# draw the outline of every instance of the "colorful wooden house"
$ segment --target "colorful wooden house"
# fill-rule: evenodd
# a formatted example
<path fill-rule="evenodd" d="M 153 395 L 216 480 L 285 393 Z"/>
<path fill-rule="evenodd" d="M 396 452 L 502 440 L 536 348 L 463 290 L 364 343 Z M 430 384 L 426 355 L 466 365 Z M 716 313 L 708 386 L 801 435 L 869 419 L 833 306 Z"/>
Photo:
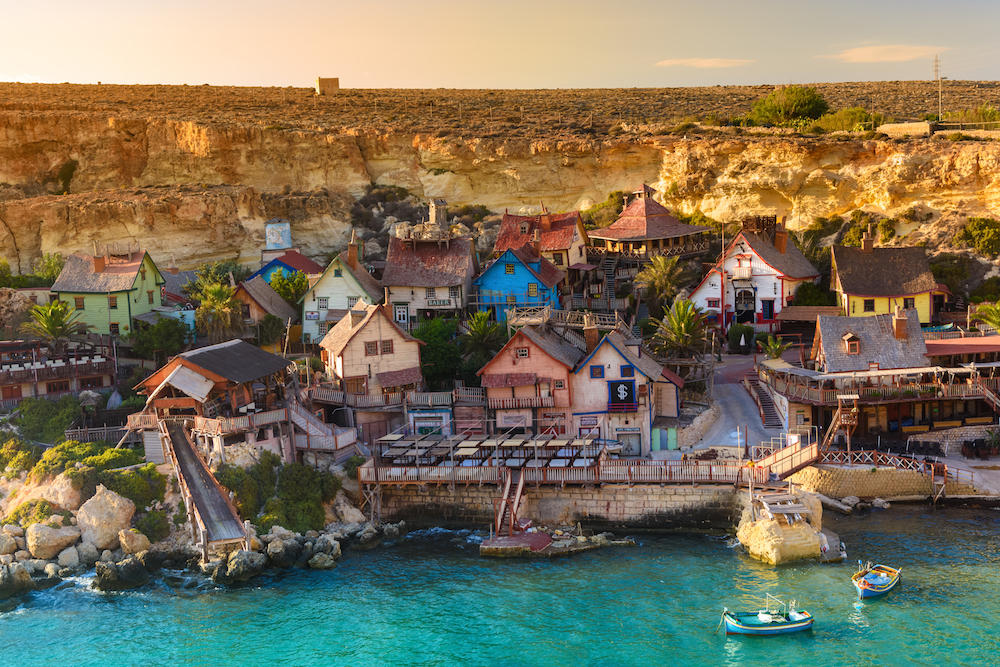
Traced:
<path fill-rule="evenodd" d="M 870 228 L 864 235 L 861 248 L 834 246 L 832 253 L 831 289 L 837 293 L 838 301 L 846 315 L 861 317 L 892 313 L 896 305 L 904 310 L 915 309 L 922 324 L 931 324 L 935 316 L 950 298 L 950 292 L 946 286 L 937 282 L 933 275 L 924 249 L 920 247 L 875 248 Z"/>
<path fill-rule="evenodd" d="M 745 219 L 741 230 L 728 246 L 720 259 L 691 294 L 689 298 L 713 320 L 727 327 L 734 323 L 753 325 L 756 331 L 775 332 L 780 326 L 777 316 L 785 305 L 792 303 L 796 289 L 804 283 L 818 283 L 821 275 L 790 240 L 783 223 L 778 223 L 776 217 L 757 216 Z"/>
<path fill-rule="evenodd" d="M 533 242 L 519 248 L 508 248 L 475 279 L 476 293 L 474 304 L 477 310 L 495 309 L 497 319 L 503 319 L 503 310 L 508 307 L 549 306 L 557 310 L 560 306 L 559 287 L 567 275 L 540 253 L 539 231 L 535 230 Z"/>
<path fill-rule="evenodd" d="M 519 249 L 533 242 L 535 232 L 539 231 L 540 255 L 564 271 L 587 263 L 586 247 L 590 241 L 583 224 L 579 211 L 560 213 L 550 213 L 543 208 L 542 214 L 534 216 L 523 216 L 504 213 L 495 243 L 493 253 L 495 258 L 512 249 Z"/>
<path fill-rule="evenodd" d="M 621 443 L 623 455 L 647 457 L 653 449 L 659 449 L 659 443 L 652 443 L 653 421 L 659 417 L 678 417 L 680 405 L 679 392 L 684 384 L 683 380 L 657 362 L 641 349 L 641 340 L 626 338 L 615 330 L 599 340 L 596 325 L 584 329 L 588 352 L 575 368 L 571 377 L 572 405 L 572 431 L 574 435 L 592 434 Z"/>
<path fill-rule="evenodd" d="M 149 254 L 139 249 L 123 248 L 108 244 L 102 254 L 92 256 L 75 254 L 68 257 L 62 271 L 50 290 L 58 299 L 67 302 L 81 316 L 81 320 L 92 327 L 93 333 L 117 335 L 128 333 L 132 328 L 132 317 L 151 311 L 162 304 L 161 289 L 165 281 Z"/>
<path fill-rule="evenodd" d="M 242 303 L 244 323 L 251 327 L 258 324 L 269 314 L 279 318 L 283 323 L 294 322 L 298 319 L 298 312 L 293 308 L 266 282 L 262 276 L 256 276 L 238 285 L 233 297 Z"/>
<path fill-rule="evenodd" d="M 477 373 L 486 391 L 487 406 L 495 421 L 498 433 L 518 428 L 522 432 L 564 434 L 571 429 L 573 404 L 570 378 L 575 366 L 586 353 L 562 337 L 544 327 L 527 326 L 518 330 L 492 360 Z"/>
<path fill-rule="evenodd" d="M 251 279 L 258 276 L 262 277 L 267 283 L 271 282 L 273 275 L 280 273 L 286 277 L 297 272 L 303 273 L 307 275 L 319 274 L 323 271 L 323 267 L 293 249 L 284 254 L 269 261 L 260 269 L 250 276 Z"/>
<path fill-rule="evenodd" d="M 358 243 L 356 235 L 353 235 L 347 251 L 339 254 L 313 283 L 299 302 L 302 312 L 302 334 L 304 343 L 319 341 L 334 326 L 343 319 L 354 305 L 363 300 L 370 304 L 377 304 L 382 301 L 383 291 L 380 285 L 368 272 L 362 262 L 362 245 Z"/>

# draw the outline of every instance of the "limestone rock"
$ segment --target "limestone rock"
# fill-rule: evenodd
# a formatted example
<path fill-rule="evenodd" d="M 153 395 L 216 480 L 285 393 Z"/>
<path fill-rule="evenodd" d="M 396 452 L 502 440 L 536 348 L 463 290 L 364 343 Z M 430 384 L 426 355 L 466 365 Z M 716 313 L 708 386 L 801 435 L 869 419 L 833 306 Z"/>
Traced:
<path fill-rule="evenodd" d="M 114 555 L 112 551 L 108 549 L 102 551 L 100 558 L 100 562 L 107 562 L 114 563 L 115 561 Z"/>
<path fill-rule="evenodd" d="M 14 537 L 24 537 L 24 529 L 20 526 L 16 524 L 7 524 L 3 526 L 2 532 Z"/>
<path fill-rule="evenodd" d="M 216 568 L 212 575 L 213 581 L 220 584 L 228 584 L 239 581 L 245 581 L 261 573 L 267 564 L 267 558 L 264 554 L 243 550 L 239 550 L 231 553 L 225 564 Z"/>
<path fill-rule="evenodd" d="M 804 522 L 798 522 L 790 526 L 780 524 L 775 520 L 742 521 L 737 533 L 738 539 L 752 556 L 772 565 L 798 560 L 820 557 L 820 546 L 819 533 L 811 526 Z"/>
<path fill-rule="evenodd" d="M 383 528 L 383 532 L 386 539 L 395 539 L 399 538 L 400 534 L 399 530 L 397 526 L 393 524 L 386 524 Z"/>
<path fill-rule="evenodd" d="M 6 565 L 0 566 L 0 599 L 6 599 L 33 590 L 35 587 L 30 574 L 19 562 L 11 565 Z"/>
<path fill-rule="evenodd" d="M 52 578 L 58 578 L 60 569 L 58 564 L 49 562 L 45 565 L 43 570 L 46 576 Z"/>
<path fill-rule="evenodd" d="M 887 501 L 881 498 L 875 498 L 872 502 L 872 507 L 880 509 L 886 509 L 890 508 L 891 504 Z"/>
<path fill-rule="evenodd" d="M 69 546 L 58 554 L 57 561 L 58 565 L 63 568 L 77 568 L 80 564 L 80 558 L 77 548 L 73 546 Z"/>
<path fill-rule="evenodd" d="M 86 567 L 93 567 L 100 557 L 100 554 L 98 550 L 92 543 L 86 542 L 82 542 L 76 547 L 80 561 Z"/>
<path fill-rule="evenodd" d="M 845 505 L 852 508 L 859 504 L 862 501 L 856 496 L 847 496 L 840 501 Z"/>
<path fill-rule="evenodd" d="M 31 554 L 26 550 L 17 550 L 14 555 L 15 560 L 20 561 L 25 561 L 31 558 Z"/>
<path fill-rule="evenodd" d="M 80 490 L 74 489 L 72 485 L 72 481 L 63 473 L 55 477 L 55 479 L 47 485 L 43 494 L 43 498 L 53 504 L 63 509 L 70 510 L 76 510 L 80 508 L 82 501 Z"/>
<path fill-rule="evenodd" d="M 66 547 L 76 542 L 82 536 L 79 527 L 70 526 L 56 529 L 43 524 L 32 524 L 26 531 L 27 550 L 31 553 L 33 557 L 47 560 L 53 558 Z"/>
<path fill-rule="evenodd" d="M 0 533 L 0 555 L 12 554 L 17 551 L 17 543 L 14 537 L 6 533 Z"/>
<path fill-rule="evenodd" d="M 337 494 L 334 503 L 334 508 L 343 523 L 365 523 L 367 520 L 364 514 L 354 506 L 342 489 Z"/>
<path fill-rule="evenodd" d="M 372 523 L 367 523 L 360 533 L 356 534 L 356 541 L 352 546 L 353 549 L 363 551 L 374 549 L 382 542 L 382 536 Z"/>
<path fill-rule="evenodd" d="M 0 556 L 0 564 L 5 565 L 11 565 L 14 561 L 14 556 L 11 554 L 7 554 Z"/>
<path fill-rule="evenodd" d="M 280 526 L 274 524 L 271 528 L 268 534 L 275 538 L 282 540 L 290 540 L 295 538 L 295 533 Z"/>
<path fill-rule="evenodd" d="M 295 563 L 303 547 L 294 539 L 285 540 L 275 539 L 268 544 L 267 553 L 267 557 L 271 564 L 276 567 L 290 567 Z"/>
<path fill-rule="evenodd" d="M 144 534 L 134 529 L 124 529 L 119 531 L 118 536 L 122 549 L 125 554 L 132 555 L 148 550 L 151 544 L 149 538 Z"/>
<path fill-rule="evenodd" d="M 329 554 L 321 553 L 317 553 L 308 560 L 308 565 L 310 569 L 325 570 L 334 569 L 336 566 L 336 560 Z"/>
<path fill-rule="evenodd" d="M 23 567 L 30 573 L 35 573 L 44 572 L 45 568 L 49 563 L 49 561 L 41 559 L 34 559 L 28 558 L 20 561 Z"/>
<path fill-rule="evenodd" d="M 96 567 L 96 576 L 92 586 L 103 591 L 111 591 L 131 589 L 145 585 L 149 580 L 149 574 L 138 559 L 134 556 L 130 556 L 117 563 L 97 562 Z"/>
<path fill-rule="evenodd" d="M 119 531 L 129 528 L 135 509 L 133 502 L 99 485 L 96 494 L 80 507 L 77 517 L 84 541 L 90 542 L 100 549 L 113 549 L 119 547 Z"/>
<path fill-rule="evenodd" d="M 340 543 L 335 539 L 327 535 L 324 535 L 318 538 L 314 546 L 313 551 L 313 555 L 321 553 L 329 555 L 335 559 L 340 557 L 342 552 Z"/>

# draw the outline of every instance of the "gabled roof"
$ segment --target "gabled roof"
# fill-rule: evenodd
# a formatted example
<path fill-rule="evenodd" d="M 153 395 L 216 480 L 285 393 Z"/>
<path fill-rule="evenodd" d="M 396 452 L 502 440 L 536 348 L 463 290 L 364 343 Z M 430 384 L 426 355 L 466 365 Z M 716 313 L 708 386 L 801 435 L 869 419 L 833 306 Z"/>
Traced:
<path fill-rule="evenodd" d="M 297 319 L 297 312 L 259 275 L 240 284 L 239 288 L 245 291 L 262 309 L 284 321 Z"/>
<path fill-rule="evenodd" d="M 786 249 L 784 253 L 779 252 L 770 239 L 763 235 L 749 232 L 742 232 L 737 236 L 737 240 L 742 238 L 763 261 L 786 277 L 799 279 L 814 278 L 820 275 L 818 270 L 804 257 L 798 247 L 789 239 L 786 243 Z"/>
<path fill-rule="evenodd" d="M 289 273 L 301 272 L 307 275 L 317 274 L 323 272 L 323 267 L 312 260 L 302 255 L 296 251 L 292 250 L 278 257 L 274 258 L 250 276 L 251 278 L 263 275 L 273 268 L 282 267 L 286 269 Z"/>
<path fill-rule="evenodd" d="M 928 366 L 927 351 L 916 309 L 909 309 L 901 312 L 907 317 L 907 338 L 898 340 L 893 334 L 891 313 L 865 317 L 833 316 L 818 315 L 816 336 L 819 348 L 825 360 L 825 372 L 832 373 L 870 370 L 870 364 L 877 363 L 880 370 L 919 368 Z M 860 341 L 859 354 L 847 354 L 844 338 L 853 335 Z"/>
<path fill-rule="evenodd" d="M 383 286 L 414 287 L 448 287 L 464 284 L 468 275 L 476 273 L 472 250 L 472 241 L 468 238 L 452 238 L 447 245 L 434 242 L 415 242 L 416 248 L 405 246 L 402 240 L 396 237 L 391 237 L 382 282 Z"/>
<path fill-rule="evenodd" d="M 177 355 L 197 366 L 237 384 L 250 382 L 278 372 L 286 368 L 291 364 L 288 360 L 265 351 L 255 346 L 240 340 L 234 340 L 194 350 Z"/>
<path fill-rule="evenodd" d="M 541 230 L 541 221 L 542 215 L 530 216 L 513 215 L 505 213 L 502 219 L 494 249 L 494 254 L 500 254 L 509 249 L 518 248 L 530 242 L 535 229 L 539 229 L 542 252 L 565 250 L 571 247 L 575 230 L 582 229 L 579 210 L 564 213 L 548 214 L 550 227 L 548 231 Z M 526 232 L 522 234 L 521 229 L 523 223 L 527 224 Z M 580 233 L 586 243 L 586 231 Z"/>
<path fill-rule="evenodd" d="M 620 241 L 635 241 L 647 239 L 661 239 L 681 237 L 708 231 L 709 227 L 684 224 L 670 214 L 669 210 L 647 195 L 635 199 L 624 209 L 616 221 L 606 228 L 589 231 L 590 238 Z"/>
<path fill-rule="evenodd" d="M 348 313 L 345 317 L 329 330 L 325 336 L 319 341 L 319 345 L 328 351 L 331 358 L 339 356 L 354 337 L 364 329 L 372 319 L 380 313 L 386 322 L 400 333 L 405 340 L 423 345 L 425 343 L 413 337 L 402 329 L 385 313 L 383 305 L 371 305 L 360 300 Z M 364 313 L 363 317 L 356 325 L 352 325 L 351 313 Z"/>
<path fill-rule="evenodd" d="M 510 251 L 538 281 L 551 289 L 560 283 L 566 277 L 566 273 L 557 267 L 544 257 L 534 257 L 530 249 L 532 247 L 528 246 L 517 249 L 511 249 Z M 530 265 L 535 262 L 539 262 L 539 268 L 537 271 Z"/>
<path fill-rule="evenodd" d="M 936 290 L 938 285 L 930 269 L 928 258 L 923 247 L 875 248 L 868 254 L 860 248 L 835 246 L 833 250 L 833 262 L 843 292 L 847 294 L 886 297 L 915 294 Z"/>
<path fill-rule="evenodd" d="M 573 373 L 579 373 L 600 349 L 603 345 L 608 344 L 617 351 L 619 355 L 652 381 L 657 381 L 663 374 L 664 367 L 649 356 L 637 355 L 628 348 L 629 343 L 618 331 L 611 331 L 602 339 L 591 353 L 586 356 L 577 366 Z"/>
<path fill-rule="evenodd" d="M 69 256 L 62 270 L 51 289 L 52 292 L 85 293 L 112 293 L 128 291 L 132 289 L 144 259 L 147 257 L 147 253 L 140 250 L 127 255 L 110 255 L 104 257 L 105 265 L 102 271 L 95 272 L 94 256 L 75 254 Z M 157 284 L 163 284 L 162 278 Z"/>
<path fill-rule="evenodd" d="M 166 293 L 175 297 L 181 300 L 189 300 L 182 288 L 189 283 L 197 280 L 197 271 L 179 271 L 175 275 L 169 271 L 161 272 L 164 280 L 164 288 Z"/>
<path fill-rule="evenodd" d="M 533 326 L 525 326 L 518 331 L 535 344 L 552 358 L 571 369 L 585 356 L 585 352 L 574 346 L 561 336 L 551 331 Z"/>
<path fill-rule="evenodd" d="M 384 292 L 378 281 L 373 278 L 363 267 L 356 271 L 351 268 L 347 260 L 347 252 L 342 252 L 324 269 L 321 275 L 315 278 L 310 280 L 310 290 L 299 299 L 300 304 L 306 297 L 323 279 L 330 270 L 335 266 L 345 269 L 350 276 L 354 278 L 363 291 L 369 296 L 372 303 L 377 303 L 383 299 Z"/>

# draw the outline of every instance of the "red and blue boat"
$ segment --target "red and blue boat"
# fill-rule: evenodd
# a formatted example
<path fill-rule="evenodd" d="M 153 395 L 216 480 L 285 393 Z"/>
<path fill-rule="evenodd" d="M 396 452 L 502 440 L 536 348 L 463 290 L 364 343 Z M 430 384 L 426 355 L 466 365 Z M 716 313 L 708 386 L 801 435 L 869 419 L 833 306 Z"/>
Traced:
<path fill-rule="evenodd" d="M 765 636 L 791 633 L 809 630 L 812 628 L 814 619 L 808 611 L 795 609 L 796 601 L 792 600 L 787 604 L 767 593 L 765 608 L 758 611 L 734 612 L 724 608 L 722 620 L 726 629 L 726 634 L 759 635 Z"/>
<path fill-rule="evenodd" d="M 894 588 L 899 583 L 901 570 L 881 564 L 874 565 L 870 563 L 863 565 L 859 560 L 859 571 L 852 576 L 852 582 L 858 591 L 860 599 L 870 598 L 884 595 Z"/>

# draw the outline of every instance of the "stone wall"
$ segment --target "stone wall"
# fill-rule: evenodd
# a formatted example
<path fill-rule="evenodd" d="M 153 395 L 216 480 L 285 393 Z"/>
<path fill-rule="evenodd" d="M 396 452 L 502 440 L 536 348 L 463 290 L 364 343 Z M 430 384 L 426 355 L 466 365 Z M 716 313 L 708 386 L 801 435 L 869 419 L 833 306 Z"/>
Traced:
<path fill-rule="evenodd" d="M 700 485 L 696 487 L 675 485 L 579 487 L 526 489 L 520 516 L 544 525 L 574 525 L 578 522 L 588 529 L 650 529 L 708 528 L 729 529 L 738 521 L 747 495 L 736 491 L 730 486 Z M 452 492 L 445 486 L 408 486 L 401 488 L 383 488 L 382 519 L 393 522 L 405 519 L 410 526 L 485 527 L 493 521 L 493 500 L 499 498 L 500 492 L 495 486 L 459 486 Z"/>
<path fill-rule="evenodd" d="M 931 480 L 927 475 L 920 472 L 884 467 L 875 468 L 869 467 L 844 468 L 833 466 L 810 466 L 796 473 L 789 478 L 791 482 L 808 490 L 834 498 L 842 498 L 853 495 L 862 498 L 891 498 L 905 496 L 930 496 L 932 492 Z M 947 483 L 945 495 L 975 495 L 979 492 L 971 486 L 952 483 Z"/>
<path fill-rule="evenodd" d="M 693 448 L 700 441 L 711 425 L 718 421 L 721 416 L 721 409 L 717 403 L 714 403 L 711 408 L 702 413 L 695 418 L 691 425 L 678 429 L 677 436 L 678 448 Z"/>

